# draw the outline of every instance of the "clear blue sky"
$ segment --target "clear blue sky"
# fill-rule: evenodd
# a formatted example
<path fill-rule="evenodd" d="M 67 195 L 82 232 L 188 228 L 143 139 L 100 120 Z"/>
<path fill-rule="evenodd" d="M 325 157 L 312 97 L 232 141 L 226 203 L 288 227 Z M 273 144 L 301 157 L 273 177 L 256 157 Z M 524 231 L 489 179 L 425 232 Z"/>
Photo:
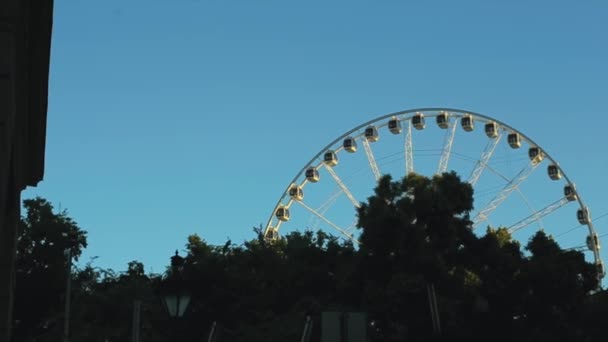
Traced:
<path fill-rule="evenodd" d="M 265 223 L 279 196 L 296 173 L 322 147 L 348 129 L 380 115 L 410 108 L 435 106 L 461 108 L 497 117 L 530 136 L 553 155 L 574 181 L 595 216 L 608 212 L 606 169 L 606 116 L 608 93 L 608 4 L 604 1 L 324 1 L 116 0 L 98 1 L 56 0 L 52 46 L 45 181 L 26 191 L 23 197 L 42 196 L 66 209 L 88 233 L 89 245 L 82 261 L 98 255 L 95 265 L 123 270 L 131 259 L 143 261 L 147 271 L 161 272 L 175 249 L 183 249 L 188 234 L 196 233 L 212 243 L 221 244 L 229 237 L 237 243 L 253 237 L 252 227 Z M 596 221 L 598 233 L 608 233 L 608 219 Z"/>

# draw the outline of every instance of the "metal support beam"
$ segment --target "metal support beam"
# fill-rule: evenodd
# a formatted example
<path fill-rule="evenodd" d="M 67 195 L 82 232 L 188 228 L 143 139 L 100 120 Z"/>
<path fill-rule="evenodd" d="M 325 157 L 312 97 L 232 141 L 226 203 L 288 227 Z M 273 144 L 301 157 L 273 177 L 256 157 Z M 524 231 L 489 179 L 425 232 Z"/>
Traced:
<path fill-rule="evenodd" d="M 334 191 L 316 210 L 319 213 L 323 215 L 337 200 L 342 193 L 343 193 L 339 187 L 336 187 Z M 312 229 L 316 230 L 318 228 L 318 224 L 319 222 L 318 217 L 310 217 L 309 221 L 308 219 L 308 225 L 313 228 Z"/>
<path fill-rule="evenodd" d="M 519 187 L 519 186 L 536 168 L 540 163 L 530 161 L 514 178 L 509 181 L 501 191 L 494 198 L 488 205 L 477 214 L 473 220 L 473 226 L 475 227 L 487 220 L 489 216 L 503 201 L 507 199 L 510 194 Z"/>
<path fill-rule="evenodd" d="M 564 197 L 554 202 L 542 209 L 521 220 L 514 224 L 508 227 L 508 231 L 512 234 L 517 231 L 539 220 L 543 217 L 546 216 L 564 206 L 570 202 L 566 197 Z"/>
<path fill-rule="evenodd" d="M 445 135 L 443 148 L 438 167 L 436 174 L 441 174 L 447 171 L 450 155 L 451 157 L 451 152 L 454 138 L 457 125 L 458 125 L 458 119 L 454 118 L 453 122 L 450 123 L 451 126 L 448 129 Z"/>
<path fill-rule="evenodd" d="M 348 188 L 342 181 L 338 175 L 336 173 L 331 166 L 325 165 L 325 167 L 328 172 L 332 177 L 342 191 L 356 208 L 359 208 L 361 205 L 359 201 L 354 197 Z"/>
<path fill-rule="evenodd" d="M 407 175 L 414 172 L 413 150 L 412 137 L 412 125 L 411 120 L 408 120 L 408 124 L 405 139 L 405 155 L 406 171 L 406 175 Z"/>
<path fill-rule="evenodd" d="M 380 179 L 381 175 L 380 171 L 377 165 L 373 152 L 369 143 L 365 138 L 360 139 L 362 140 L 365 152 L 371 169 L 377 181 Z"/>
<path fill-rule="evenodd" d="M 482 173 L 486 167 L 489 160 L 493 154 L 495 149 L 497 145 L 500 141 L 503 134 L 503 132 L 501 129 L 497 137 L 489 140 L 485 147 L 470 176 L 468 181 L 472 186 L 476 186 L 475 185 Z"/>
<path fill-rule="evenodd" d="M 326 218 L 321 214 L 301 201 L 296 202 L 298 203 L 307 210 L 316 216 L 335 229 L 347 238 L 357 244 L 360 244 L 360 242 L 354 238 L 355 237 L 351 234 L 350 234 L 340 227 Z"/>

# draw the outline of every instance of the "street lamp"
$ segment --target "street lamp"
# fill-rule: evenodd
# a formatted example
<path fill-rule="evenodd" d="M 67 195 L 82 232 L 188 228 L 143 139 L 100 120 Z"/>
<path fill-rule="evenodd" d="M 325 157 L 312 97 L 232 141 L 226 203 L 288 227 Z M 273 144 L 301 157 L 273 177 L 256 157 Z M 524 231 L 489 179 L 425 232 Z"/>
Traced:
<path fill-rule="evenodd" d="M 182 275 L 184 260 L 184 258 L 178 255 L 178 251 L 176 250 L 175 255 L 171 257 L 171 269 L 170 274 L 166 282 L 165 290 L 162 298 L 168 313 L 171 318 L 181 318 L 184 314 L 189 304 L 191 297 L 190 293 L 185 289 Z"/>

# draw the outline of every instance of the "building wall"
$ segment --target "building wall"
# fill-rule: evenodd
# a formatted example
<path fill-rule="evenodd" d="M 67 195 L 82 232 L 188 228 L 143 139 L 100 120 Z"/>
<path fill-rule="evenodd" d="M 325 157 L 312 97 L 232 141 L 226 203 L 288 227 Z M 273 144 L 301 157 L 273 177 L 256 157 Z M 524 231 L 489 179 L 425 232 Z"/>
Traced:
<path fill-rule="evenodd" d="M 14 280 L 14 262 L 16 250 L 17 225 L 20 215 L 20 193 L 27 186 L 34 186 L 42 180 L 44 169 L 44 152 L 45 148 L 49 66 L 53 0 L 1 0 L 0 5 L 0 341 L 9 341 L 12 318 L 12 311 Z"/>
<path fill-rule="evenodd" d="M 14 25 L 7 24 L 5 20 L 1 26 L 0 37 L 0 340 L 8 341 L 10 336 L 10 323 L 12 319 L 14 276 L 14 253 L 13 253 L 15 225 L 14 219 L 16 210 L 18 215 L 19 211 L 14 209 L 14 194 L 18 191 L 14 176 L 17 163 L 12 161 L 16 112 L 15 103 L 16 99 L 15 92 L 15 73 L 13 69 L 15 62 L 15 42 Z"/>

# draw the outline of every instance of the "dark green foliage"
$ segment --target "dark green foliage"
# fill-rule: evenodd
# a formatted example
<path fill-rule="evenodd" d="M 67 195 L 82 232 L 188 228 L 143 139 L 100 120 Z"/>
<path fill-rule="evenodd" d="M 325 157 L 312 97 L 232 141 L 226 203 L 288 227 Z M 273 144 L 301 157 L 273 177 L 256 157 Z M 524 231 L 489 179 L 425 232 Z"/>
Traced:
<path fill-rule="evenodd" d="M 15 296 L 14 312 L 15 326 L 14 332 L 16 340 L 27 340 L 39 335 L 46 335 L 55 328 L 62 324 L 61 308 L 63 304 L 66 284 L 68 259 L 65 252 L 68 248 L 76 261 L 87 245 L 86 232 L 80 229 L 75 221 L 68 216 L 66 211 L 54 212 L 51 203 L 41 198 L 34 198 L 23 202 L 26 215 L 20 220 L 16 265 L 17 284 Z"/>
<path fill-rule="evenodd" d="M 386 176 L 381 178 L 374 193 L 358 210 L 361 245 L 357 246 L 324 232 L 292 232 L 273 242 L 265 241 L 258 227 L 254 239 L 238 244 L 229 241 L 219 246 L 210 245 L 197 235 L 187 237 L 182 284 L 193 296 L 185 317 L 178 321 L 171 321 L 162 306 L 159 292 L 169 275 L 146 275 L 142 262 L 130 261 L 125 272 L 119 273 L 94 267 L 91 262 L 75 270 L 73 277 L 72 340 L 85 342 L 130 341 L 133 300 L 142 300 L 141 340 L 155 342 L 179 340 L 204 341 L 214 320 L 222 341 L 298 341 L 307 315 L 313 318 L 315 325 L 312 341 L 319 341 L 320 313 L 324 311 L 366 311 L 369 318 L 369 341 L 440 341 L 457 340 L 480 341 L 599 341 L 606 337 L 602 318 L 608 314 L 608 302 L 605 290 L 591 295 L 598 286 L 594 266 L 585 261 L 582 252 L 564 250 L 541 230 L 525 244 L 526 254 L 505 228 L 490 228 L 480 237 L 472 231 L 468 213 L 473 207 L 473 189 L 453 172 L 430 178 L 412 174 L 397 182 Z M 66 271 L 63 249 L 71 248 L 76 257 L 86 245 L 86 236 L 65 213 L 53 213 L 50 204 L 43 199 L 27 200 L 19 251 L 18 299 L 15 316 L 20 320 L 15 341 L 55 341 L 60 339 Z M 433 336 L 427 289 L 431 284 L 435 289 L 442 328 L 441 336 Z M 40 291 L 35 300 L 23 297 L 30 291 Z"/>
<path fill-rule="evenodd" d="M 362 230 L 361 239 L 362 262 L 359 268 L 360 278 L 365 279 L 363 291 L 365 300 L 365 310 L 374 314 L 387 331 L 386 339 L 392 335 L 398 340 L 404 335 L 411 339 L 428 339 L 432 338 L 427 288 L 427 284 L 433 284 L 441 295 L 438 299 L 441 315 L 447 318 L 445 329 L 467 330 L 465 319 L 469 315 L 465 303 L 472 298 L 470 278 L 476 278 L 463 262 L 470 259 L 475 237 L 470 228 L 471 224 L 468 213 L 472 209 L 473 193 L 469 185 L 461 182 L 455 173 L 447 173 L 430 179 L 412 173 L 401 181 L 394 181 L 388 176 L 381 178 L 374 194 L 359 210 L 359 226 Z"/>

